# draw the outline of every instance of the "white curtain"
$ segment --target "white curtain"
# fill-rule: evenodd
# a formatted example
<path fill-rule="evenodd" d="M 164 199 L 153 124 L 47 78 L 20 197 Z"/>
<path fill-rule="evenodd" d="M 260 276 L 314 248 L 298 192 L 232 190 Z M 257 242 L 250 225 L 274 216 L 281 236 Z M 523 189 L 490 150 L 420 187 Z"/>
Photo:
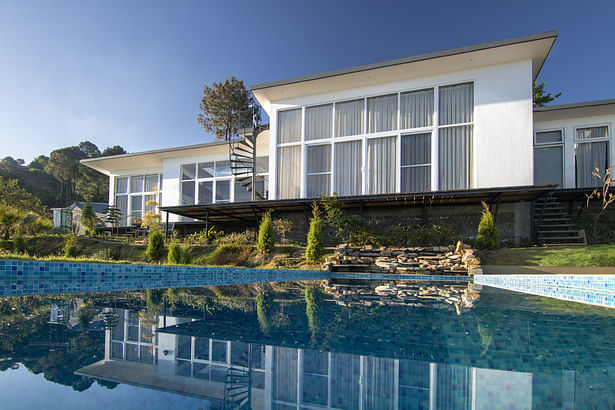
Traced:
<path fill-rule="evenodd" d="M 457 85 L 442 87 L 439 90 L 439 125 L 446 125 L 473 122 L 473 116 L 474 100 L 473 83 L 466 83 Z"/>
<path fill-rule="evenodd" d="M 466 126 L 442 128 L 439 131 L 439 190 L 455 190 L 466 189 L 470 188 L 471 168 L 472 136 L 472 125 Z"/>
<path fill-rule="evenodd" d="M 126 177 L 116 177 L 115 192 L 119 194 L 128 192 L 128 178 Z"/>
<path fill-rule="evenodd" d="M 401 93 L 400 100 L 400 128 L 403 129 L 415 128 L 431 126 L 433 122 L 434 102 L 434 94 L 433 89 Z"/>
<path fill-rule="evenodd" d="M 305 139 L 308 141 L 329 138 L 331 137 L 332 127 L 332 112 L 333 108 L 331 103 L 324 105 L 306 108 L 305 129 Z"/>
<path fill-rule="evenodd" d="M 601 142 L 590 142 L 577 144 L 575 155 L 576 169 L 576 183 L 578 188 L 589 187 L 595 187 L 603 184 L 600 179 L 592 175 L 592 172 L 597 172 L 596 167 L 600 175 L 604 175 L 606 169 L 608 156 L 607 157 L 608 147 L 608 143 L 605 141 Z"/>
<path fill-rule="evenodd" d="M 580 128 L 576 130 L 577 135 L 577 139 L 603 138 L 606 138 L 608 135 L 608 127 L 604 126 L 602 127 Z"/>
<path fill-rule="evenodd" d="M 368 98 L 367 102 L 368 116 L 368 132 L 372 133 L 388 131 L 397 129 L 397 94 L 390 95 Z"/>
<path fill-rule="evenodd" d="M 455 127 L 439 128 L 439 169 L 439 190 L 445 190 L 470 189 L 473 127 L 469 125 Z M 474 105 L 473 83 L 467 83 L 439 88 L 439 125 L 451 125 L 472 122 Z"/>
<path fill-rule="evenodd" d="M 335 147 L 335 190 L 337 195 L 341 196 L 360 195 L 362 190 L 362 174 L 361 170 L 362 164 L 362 140 L 349 142 L 337 143 Z"/>
<path fill-rule="evenodd" d="M 401 147 L 401 192 L 423 192 L 431 190 L 431 133 L 402 136 Z"/>
<path fill-rule="evenodd" d="M 144 177 L 142 176 L 134 176 L 130 177 L 130 192 L 132 193 L 143 192 L 143 181 Z"/>
<path fill-rule="evenodd" d="M 306 197 L 310 198 L 319 196 L 330 193 L 331 167 L 331 144 L 325 145 L 307 146 L 307 164 Z"/>
<path fill-rule="evenodd" d="M 158 175 L 156 174 L 154 175 L 146 175 L 145 178 L 145 192 L 153 192 L 154 190 L 158 190 Z"/>
<path fill-rule="evenodd" d="M 299 142 L 301 139 L 301 109 L 291 109 L 293 110 L 278 111 L 278 128 L 277 132 L 278 136 L 278 144 L 294 142 Z"/>
<path fill-rule="evenodd" d="M 335 136 L 337 137 L 358 135 L 363 134 L 364 112 L 364 100 L 362 99 L 350 101 L 335 104 Z"/>
<path fill-rule="evenodd" d="M 300 197 L 301 158 L 301 146 L 290 146 L 288 147 L 282 147 L 278 148 L 277 169 L 277 199 L 292 199 Z"/>
<path fill-rule="evenodd" d="M 390 193 L 395 192 L 396 182 L 396 137 L 386 137 L 384 138 L 376 138 L 368 140 L 368 165 L 367 188 L 367 193 L 371 194 Z"/>

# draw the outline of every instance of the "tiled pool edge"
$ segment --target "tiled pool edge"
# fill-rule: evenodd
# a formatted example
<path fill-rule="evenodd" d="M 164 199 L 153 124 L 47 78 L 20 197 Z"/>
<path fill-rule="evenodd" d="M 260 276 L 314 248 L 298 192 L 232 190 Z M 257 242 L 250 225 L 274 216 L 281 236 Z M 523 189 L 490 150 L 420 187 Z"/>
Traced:
<path fill-rule="evenodd" d="M 571 301 L 601 306 L 615 307 L 615 275 L 544 275 L 521 274 L 517 275 L 476 275 L 473 280 L 477 284 L 529 294 L 554 298 L 567 301 Z"/>
<path fill-rule="evenodd" d="M 0 295 L 6 296 L 109 291 L 222 285 L 265 282 L 299 281 L 327 279 L 329 276 L 327 271 L 296 270 L 276 270 L 241 268 L 137 264 L 119 264 L 68 262 L 4 259 L 0 259 Z"/>
<path fill-rule="evenodd" d="M 438 281 L 445 282 L 470 282 L 471 276 L 428 275 L 332 273 L 328 271 L 302 270 L 284 270 L 166 265 L 134 264 L 46 261 L 11 259 L 0 259 L 0 296 L 37 295 L 65 293 L 153 289 L 162 288 L 207 286 L 269 282 L 321 280 L 335 278 L 390 280 Z"/>

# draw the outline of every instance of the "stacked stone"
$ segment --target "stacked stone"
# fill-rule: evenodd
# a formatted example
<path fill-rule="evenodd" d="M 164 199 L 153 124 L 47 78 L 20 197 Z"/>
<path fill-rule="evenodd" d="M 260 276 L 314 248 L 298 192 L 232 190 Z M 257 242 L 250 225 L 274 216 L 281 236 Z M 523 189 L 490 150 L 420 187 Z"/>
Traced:
<path fill-rule="evenodd" d="M 383 305 L 402 305 L 420 307 L 429 307 L 439 309 L 454 309 L 458 315 L 470 309 L 480 297 L 481 286 L 472 283 L 461 285 L 452 284 L 433 285 L 405 283 L 401 281 L 389 281 L 379 284 L 366 284 L 356 285 L 336 283 L 324 283 L 325 291 L 332 295 L 337 304 L 344 306 L 362 305 L 366 306 Z"/>
<path fill-rule="evenodd" d="M 474 254 L 474 249 L 466 248 L 462 242 L 458 242 L 456 246 L 442 247 L 438 246 L 432 247 L 388 248 L 375 248 L 371 246 L 359 247 L 354 247 L 350 245 L 340 245 L 333 256 L 327 258 L 324 267 L 330 271 L 337 272 L 363 272 L 384 273 L 417 274 L 470 275 L 481 273 L 479 260 Z"/>

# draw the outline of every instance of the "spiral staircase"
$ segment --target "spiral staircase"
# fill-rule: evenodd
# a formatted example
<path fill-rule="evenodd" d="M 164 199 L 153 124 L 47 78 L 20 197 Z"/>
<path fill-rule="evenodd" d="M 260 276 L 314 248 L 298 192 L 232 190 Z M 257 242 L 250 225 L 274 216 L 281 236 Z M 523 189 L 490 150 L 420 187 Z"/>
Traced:
<path fill-rule="evenodd" d="M 250 108 L 252 116 L 252 126 L 245 128 L 241 128 L 238 133 L 238 138 L 231 138 L 229 141 L 229 156 L 231 172 L 245 189 L 252 194 L 251 201 L 267 199 L 256 189 L 257 182 L 264 182 L 264 177 L 260 177 L 256 175 L 256 143 L 258 135 L 262 132 L 269 129 L 269 124 L 260 125 L 260 107 L 255 106 Z"/>

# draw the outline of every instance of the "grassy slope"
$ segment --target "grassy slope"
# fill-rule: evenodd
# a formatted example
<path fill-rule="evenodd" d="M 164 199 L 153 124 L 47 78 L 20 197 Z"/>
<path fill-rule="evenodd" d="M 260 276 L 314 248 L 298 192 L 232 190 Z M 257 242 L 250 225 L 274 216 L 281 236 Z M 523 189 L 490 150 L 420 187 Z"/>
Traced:
<path fill-rule="evenodd" d="M 615 245 L 591 245 L 589 246 L 563 247 L 551 247 L 547 248 L 543 247 L 525 248 L 507 248 L 491 251 L 484 251 L 480 252 L 481 261 L 483 265 L 507 265 L 530 266 L 560 266 L 583 267 L 594 267 L 615 266 Z"/>

